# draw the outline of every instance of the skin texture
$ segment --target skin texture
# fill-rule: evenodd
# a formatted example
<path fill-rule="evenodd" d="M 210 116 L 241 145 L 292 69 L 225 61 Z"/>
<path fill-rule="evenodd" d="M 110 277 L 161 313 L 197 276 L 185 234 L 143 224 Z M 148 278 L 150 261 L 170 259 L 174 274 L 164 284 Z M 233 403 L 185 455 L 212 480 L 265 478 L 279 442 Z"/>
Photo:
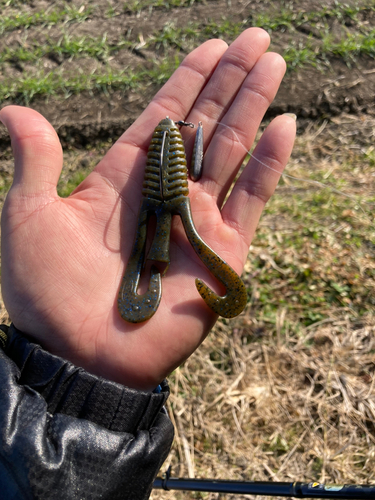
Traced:
<path fill-rule="evenodd" d="M 247 257 L 248 249 L 265 203 L 273 193 L 281 173 L 289 158 L 295 137 L 295 121 L 285 114 L 272 121 L 257 145 L 254 155 L 274 171 L 251 159 L 225 202 L 225 197 L 241 165 L 246 149 L 250 149 L 263 116 L 276 93 L 285 71 L 285 63 L 279 55 L 268 52 L 269 35 L 261 29 L 252 28 L 243 32 L 229 47 L 221 40 L 210 40 L 189 54 L 174 74 L 132 126 L 124 133 L 93 171 L 67 199 L 60 199 L 55 189 L 62 167 L 62 150 L 57 136 L 51 125 L 38 113 L 28 108 L 9 106 L 1 110 L 0 117 L 11 137 L 15 161 L 14 181 L 6 200 L 2 215 L 2 291 L 5 304 L 15 326 L 53 353 L 66 358 L 93 373 L 135 388 L 152 389 L 196 349 L 218 319 L 197 293 L 194 281 L 197 276 L 214 290 L 221 291 L 188 242 L 180 218 L 173 218 L 170 251 L 171 264 L 163 281 L 163 294 L 157 314 L 150 320 L 139 324 L 126 323 L 117 311 L 117 295 L 124 270 L 130 254 L 137 223 L 147 151 L 154 128 L 163 117 L 204 124 L 205 165 L 201 181 L 189 185 L 191 205 L 196 228 L 202 239 L 240 275 Z M 189 161 L 194 142 L 194 129 L 182 130 Z M 240 144 L 227 126 L 233 128 L 240 140 Z"/>

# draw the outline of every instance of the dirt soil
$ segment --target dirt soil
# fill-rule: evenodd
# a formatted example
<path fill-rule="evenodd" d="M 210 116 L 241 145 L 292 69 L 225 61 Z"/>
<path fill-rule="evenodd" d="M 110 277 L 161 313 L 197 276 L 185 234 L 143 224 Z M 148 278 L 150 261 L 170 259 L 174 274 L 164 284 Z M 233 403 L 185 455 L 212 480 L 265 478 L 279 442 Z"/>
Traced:
<path fill-rule="evenodd" d="M 289 71 L 274 102 L 268 111 L 266 119 L 284 112 L 295 112 L 299 118 L 299 126 L 304 129 L 309 119 L 322 119 L 343 113 L 358 113 L 375 114 L 375 61 L 365 57 L 349 63 L 337 58 L 330 58 L 325 68 L 306 67 L 300 70 Z M 57 130 L 63 144 L 75 147 L 81 147 L 94 142 L 117 138 L 137 117 L 150 101 L 158 87 L 152 85 L 136 91 L 88 92 L 66 97 L 57 96 L 47 99 L 34 99 L 29 105 L 43 114 Z M 246 21 L 244 28 L 251 25 L 251 16 L 280 3 L 280 9 L 284 2 L 253 1 L 250 5 L 246 0 L 220 0 L 195 3 L 190 7 L 162 10 L 145 10 L 135 14 L 119 9 L 119 14 L 109 19 L 104 19 L 104 13 L 111 3 L 107 0 L 97 0 L 93 13 L 86 22 L 67 25 L 63 30 L 68 36 L 97 36 L 101 33 L 106 34 L 107 40 L 113 42 L 124 36 L 135 42 L 144 39 L 157 28 L 172 22 L 177 27 L 182 27 L 191 22 L 218 21 L 224 17 L 233 22 Z M 135 69 L 148 64 L 173 51 L 181 57 L 191 49 L 182 39 L 180 47 L 175 49 L 158 47 L 120 50 L 110 58 L 110 68 Z M 307 22 L 294 31 L 289 30 L 272 32 L 271 50 L 282 53 L 284 48 L 292 42 L 297 48 L 313 43 L 319 54 L 321 34 Z M 43 67 L 47 70 L 68 68 L 68 72 L 89 71 L 100 65 L 100 61 L 92 61 L 82 58 L 73 60 L 52 54 L 43 57 Z M 30 41 L 43 43 L 46 38 L 58 40 L 61 36 L 61 27 L 45 27 L 37 26 L 28 28 L 26 43 Z M 2 78 L 13 79 L 22 78 L 23 73 L 29 69 L 28 63 L 12 61 L 6 65 Z M 2 34 L 0 48 L 21 45 L 21 35 L 17 30 Z M 293 2 L 297 11 L 321 10 L 323 4 L 314 0 Z M 364 12 L 361 21 L 375 28 L 375 12 Z M 30 6 L 30 12 L 41 10 L 47 3 L 41 0 L 35 0 Z M 341 29 L 337 19 L 328 19 L 332 36 Z M 5 129 L 0 129 L 0 146 L 9 145 Z M 356 29 L 349 18 L 346 23 L 346 30 Z"/>
<path fill-rule="evenodd" d="M 266 115 L 266 120 L 285 112 L 297 113 L 300 133 L 287 171 L 291 177 L 321 179 L 327 184 L 337 175 L 342 183 L 343 199 L 354 203 L 333 208 L 326 221 L 328 201 L 324 199 L 323 216 L 313 183 L 295 182 L 285 176 L 274 199 L 275 209 L 262 219 L 258 233 L 264 236 L 253 243 L 250 265 L 245 269 L 247 283 L 252 281 L 252 298 L 244 314 L 231 322 L 218 322 L 214 330 L 191 358 L 170 377 L 172 392 L 167 407 L 176 429 L 175 443 L 162 471 L 172 464 L 174 477 L 181 476 L 278 481 L 311 480 L 339 483 L 375 483 L 375 375 L 375 323 L 373 308 L 363 317 L 355 314 L 350 304 L 325 311 L 323 319 L 300 330 L 295 327 L 304 310 L 290 308 L 281 300 L 275 321 L 268 315 L 261 297 L 269 284 L 276 301 L 292 293 L 297 300 L 300 289 L 287 287 L 294 276 L 311 284 L 311 297 L 319 299 L 314 276 L 339 283 L 345 278 L 349 289 L 362 286 L 357 300 L 365 311 L 373 296 L 374 244 L 372 239 L 374 175 L 370 161 L 363 167 L 364 154 L 373 155 L 375 132 L 375 60 L 364 57 L 349 62 L 328 55 L 325 65 L 288 71 L 277 96 Z M 0 38 L 0 50 L 44 43 L 46 39 L 58 41 L 64 33 L 73 37 L 106 35 L 109 42 L 115 43 L 125 37 L 134 43 L 133 49 L 123 48 L 105 61 L 87 57 L 69 59 L 63 55 L 48 54 L 36 65 L 46 71 L 60 71 L 67 75 L 109 68 L 136 70 L 175 55 L 181 58 L 194 47 L 183 39 L 179 47 L 141 44 L 150 34 L 171 22 L 177 27 L 226 19 L 248 27 L 257 13 L 292 5 L 296 12 L 321 11 L 322 0 L 279 0 L 207 0 L 184 8 L 156 9 L 132 13 L 122 9 L 123 3 L 113 0 L 87 0 L 86 5 L 96 7 L 86 21 L 58 26 L 31 26 L 26 30 L 4 32 Z M 28 105 L 42 113 L 54 126 L 66 151 L 64 177 L 71 177 L 75 169 L 92 168 L 110 142 L 116 140 L 147 106 L 159 87 L 145 83 L 141 89 L 98 91 L 32 100 Z M 271 50 L 281 53 L 292 43 L 295 47 L 314 46 L 318 54 L 322 47 L 322 33 L 307 23 L 294 30 L 277 30 L 272 33 Z M 4 193 L 12 181 L 13 163 L 8 136 L 4 127 L 0 127 L 0 176 Z M 18 61 L 3 63 L 0 81 L 16 81 L 33 71 L 32 64 Z M 153 500 L 186 500 L 203 497 L 198 494 L 153 491 Z M 44 0 L 21 2 L 23 11 L 38 12 L 63 4 Z M 311 200 L 312 217 L 296 218 L 300 194 Z M 343 26 L 342 20 L 327 18 L 331 35 L 338 38 Z M 375 13 L 368 10 L 360 14 L 362 23 L 375 29 Z M 300 234 L 304 251 L 298 252 L 287 245 L 294 234 Z M 356 208 L 356 201 L 364 191 L 366 215 Z M 319 245 L 311 242 L 304 229 L 313 232 L 318 229 Z M 347 32 L 354 34 L 358 28 L 349 18 L 344 21 Z M 224 500 L 230 497 L 213 493 L 203 496 L 206 500 Z M 260 273 L 277 276 L 273 281 L 257 280 Z M 10 321 L 0 298 L 0 313 L 4 322 Z M 118 13 L 108 20 L 104 15 L 112 5 Z M 363 235 L 359 246 L 349 242 L 361 231 Z M 283 212 L 277 209 L 286 198 L 291 205 Z M 81 6 L 84 0 L 70 0 L 69 5 Z M 336 5 L 336 0 L 325 0 L 327 8 Z M 358 5 L 357 0 L 345 0 L 346 5 Z M 249 497 L 235 495 L 232 500 L 245 500 Z M 9 100 L 0 106 L 22 102 Z M 0 194 L 0 207 L 5 195 Z M 2 16 L 8 15 L 4 6 Z"/>
<path fill-rule="evenodd" d="M 169 378 L 172 391 L 167 407 L 177 433 L 173 448 L 161 471 L 172 465 L 174 477 L 180 476 L 277 481 L 311 480 L 339 483 L 375 483 L 375 381 L 374 256 L 373 223 L 374 163 L 370 164 L 374 149 L 375 127 L 375 61 L 368 56 L 349 61 L 327 55 L 322 59 L 323 35 L 314 24 L 305 23 L 293 29 L 278 29 L 271 33 L 271 50 L 281 53 L 288 47 L 313 47 L 322 66 L 289 70 L 265 119 L 287 112 L 296 113 L 299 132 L 291 161 L 269 214 L 263 217 L 245 269 L 246 283 L 251 283 L 251 301 L 243 314 L 231 322 L 219 321 L 199 350 Z M 131 49 L 125 47 L 102 60 L 87 56 L 73 58 L 55 53 L 45 55 L 35 64 L 12 60 L 1 64 L 0 82 L 19 81 L 27 75 L 53 71 L 67 77 L 81 73 L 149 69 L 166 58 L 183 57 L 202 41 L 183 39 L 178 44 L 144 43 L 154 33 L 171 23 L 178 29 L 195 23 L 201 26 L 224 20 L 250 27 L 256 15 L 292 6 L 296 13 L 316 11 L 336 6 L 337 0 L 251 0 L 197 0 L 190 6 L 141 10 L 137 14 L 123 9 L 124 2 L 113 0 L 70 0 L 68 5 L 92 10 L 86 21 L 45 26 L 39 25 L 1 33 L 0 50 L 43 46 L 47 40 L 59 41 L 64 34 L 73 38 L 106 36 L 107 41 L 114 44 L 125 38 L 133 44 Z M 65 167 L 60 181 L 73 176 L 75 170 L 91 169 L 103 154 L 111 141 L 115 141 L 146 107 L 159 87 L 145 82 L 142 86 L 128 90 L 104 90 L 31 99 L 28 105 L 43 114 L 55 128 L 65 149 Z M 7 131 L 0 125 L 0 209 L 13 175 L 13 161 Z M 349 18 L 344 20 L 327 17 L 323 21 L 335 41 L 341 34 L 358 34 L 358 25 Z M 293 182 L 293 177 L 299 179 L 319 179 L 342 190 L 343 197 L 339 204 L 319 196 L 320 187 L 311 182 Z M 44 0 L 28 0 L 20 3 L 20 10 L 35 13 L 63 7 L 63 2 Z M 317 302 L 328 289 L 340 295 L 331 283 L 344 284 L 353 296 L 342 296 L 343 303 Z M 197 494 L 153 491 L 153 500 L 188 500 L 202 497 Z M 375 30 L 375 12 L 370 9 L 358 13 L 361 25 Z M 323 319 L 303 328 L 300 319 L 311 305 L 308 313 L 323 312 Z M 262 300 L 269 287 L 279 308 L 273 317 Z M 301 198 L 313 215 L 299 216 Z M 4 323 L 10 321 L 0 296 L 0 314 Z M 3 6 L 1 16 L 14 15 L 15 8 Z M 213 493 L 205 496 L 206 500 L 230 499 Z M 294 250 L 294 235 L 299 236 L 302 250 Z M 25 104 L 22 100 L 12 99 L 0 104 Z M 355 205 L 365 193 L 362 212 Z M 358 0 L 345 0 L 346 5 L 359 5 Z M 244 500 L 249 497 L 235 495 L 232 500 Z M 114 8 L 115 15 L 108 19 L 109 8 Z M 308 297 L 300 308 L 302 293 Z M 310 233 L 316 233 L 319 240 L 314 240 Z"/>

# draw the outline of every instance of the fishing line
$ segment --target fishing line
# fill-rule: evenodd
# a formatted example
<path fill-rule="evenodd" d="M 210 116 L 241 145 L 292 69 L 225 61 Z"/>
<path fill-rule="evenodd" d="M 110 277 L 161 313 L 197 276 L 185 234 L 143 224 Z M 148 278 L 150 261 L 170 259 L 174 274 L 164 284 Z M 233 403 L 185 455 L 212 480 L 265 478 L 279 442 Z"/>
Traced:
<path fill-rule="evenodd" d="M 368 220 L 372 223 L 371 219 L 365 210 L 362 206 L 358 201 L 355 196 L 351 195 L 329 185 L 319 181 L 290 175 L 284 172 L 280 172 L 264 162 L 258 158 L 249 150 L 247 150 L 246 146 L 242 142 L 237 133 L 229 126 L 222 122 L 215 122 L 219 125 L 221 125 L 225 128 L 230 130 L 236 140 L 251 158 L 266 168 L 282 176 L 290 179 L 296 181 L 307 183 L 316 186 L 320 188 L 326 188 L 335 193 L 339 195 L 347 198 L 352 200 L 356 205 L 361 210 Z"/>

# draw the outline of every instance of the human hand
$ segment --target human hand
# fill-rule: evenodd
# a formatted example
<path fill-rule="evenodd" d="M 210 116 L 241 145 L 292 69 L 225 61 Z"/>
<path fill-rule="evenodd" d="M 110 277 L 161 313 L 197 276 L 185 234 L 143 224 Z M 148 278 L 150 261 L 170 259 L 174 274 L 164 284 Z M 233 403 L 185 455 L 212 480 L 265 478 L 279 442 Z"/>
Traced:
<path fill-rule="evenodd" d="M 49 123 L 34 110 L 10 105 L 1 110 L 0 119 L 7 127 L 11 137 L 15 160 L 14 182 L 8 194 L 2 213 L 2 288 L 4 301 L 13 322 L 18 329 L 31 336 L 46 349 L 96 374 L 132 387 L 152 389 L 199 346 L 217 319 L 196 291 L 194 280 L 198 276 L 215 289 L 212 277 L 197 257 L 186 238 L 179 218 L 174 217 L 170 243 L 171 264 L 162 282 L 162 300 L 156 313 L 149 321 L 138 324 L 126 323 L 117 311 L 117 293 L 132 246 L 138 219 L 146 154 L 153 130 L 163 117 L 204 124 L 205 142 L 204 172 L 200 181 L 189 185 L 194 223 L 202 239 L 240 274 L 247 257 L 249 246 L 264 206 L 274 190 L 292 149 L 295 133 L 294 119 L 284 115 L 275 119 L 264 132 L 254 155 L 272 170 L 251 158 L 226 201 L 229 189 L 255 136 L 263 116 L 276 93 L 285 71 L 285 64 L 280 55 L 266 52 L 270 37 L 262 29 L 252 28 L 242 33 L 229 48 L 222 40 L 209 40 L 189 55 L 132 126 L 123 134 L 93 171 L 67 199 L 57 196 L 56 186 L 62 167 L 62 151 L 57 135 Z M 183 130 L 187 151 L 191 154 L 194 131 Z M 231 129 L 235 131 L 241 142 L 236 141 Z"/>

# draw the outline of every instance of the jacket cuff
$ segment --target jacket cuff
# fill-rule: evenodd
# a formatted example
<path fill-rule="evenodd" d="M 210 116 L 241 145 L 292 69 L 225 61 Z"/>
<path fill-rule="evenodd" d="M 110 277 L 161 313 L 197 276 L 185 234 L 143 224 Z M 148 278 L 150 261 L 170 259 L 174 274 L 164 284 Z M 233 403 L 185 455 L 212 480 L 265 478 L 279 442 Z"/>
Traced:
<path fill-rule="evenodd" d="M 45 400 L 47 404 L 47 411 L 52 414 L 59 413 L 78 418 L 88 420 L 109 430 L 134 434 L 138 431 L 150 429 L 159 413 L 165 413 L 164 406 L 169 394 L 169 387 L 165 380 L 159 387 L 159 392 L 147 392 L 126 387 L 112 381 L 106 380 L 89 373 L 82 368 L 77 367 L 68 361 L 44 351 L 39 345 L 31 342 L 12 324 L 10 327 L 1 326 L 1 333 L 5 332 L 7 337 L 4 350 L 8 357 L 12 359 L 19 369 L 19 376 L 18 383 L 29 387 L 39 393 Z"/>

